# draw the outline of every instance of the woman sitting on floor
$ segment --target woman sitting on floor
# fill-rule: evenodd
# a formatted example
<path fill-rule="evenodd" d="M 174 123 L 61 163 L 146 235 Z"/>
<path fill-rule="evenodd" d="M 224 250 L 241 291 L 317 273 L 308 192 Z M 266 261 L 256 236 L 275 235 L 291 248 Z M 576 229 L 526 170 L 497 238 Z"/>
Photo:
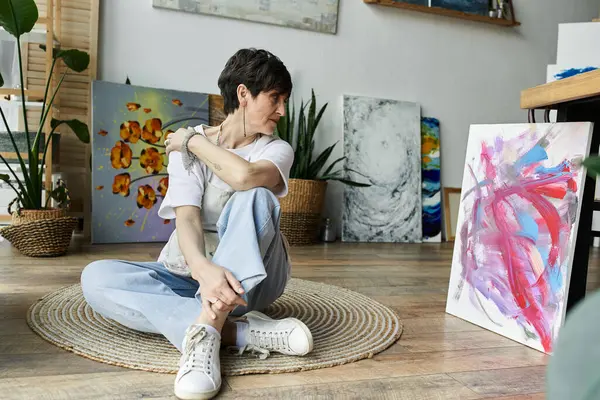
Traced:
<path fill-rule="evenodd" d="M 278 58 L 264 50 L 242 49 L 230 58 L 217 81 L 224 100 L 225 121 L 217 127 L 201 126 L 176 131 L 165 141 L 168 158 L 169 187 L 158 213 L 163 218 L 176 220 L 176 228 L 156 262 L 136 262 L 117 260 L 94 261 L 84 269 L 81 279 L 84 296 L 95 311 L 132 329 L 162 334 L 182 352 L 179 371 L 175 380 L 175 395 L 184 399 L 208 399 L 218 393 L 221 383 L 219 352 L 220 344 L 261 351 L 275 351 L 289 355 L 305 355 L 313 349 L 312 336 L 306 325 L 296 319 L 273 320 L 255 310 L 263 310 L 281 296 L 290 277 L 290 264 L 287 244 L 279 229 L 280 208 L 278 198 L 287 195 L 287 183 L 294 156 L 293 150 L 288 143 L 273 136 L 279 118 L 284 115 L 284 105 L 292 90 L 290 73 Z"/>

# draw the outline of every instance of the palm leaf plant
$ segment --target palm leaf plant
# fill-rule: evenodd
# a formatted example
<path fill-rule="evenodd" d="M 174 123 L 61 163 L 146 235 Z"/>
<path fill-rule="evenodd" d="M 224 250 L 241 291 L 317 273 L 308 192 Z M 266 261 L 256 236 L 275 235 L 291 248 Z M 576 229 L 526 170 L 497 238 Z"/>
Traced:
<path fill-rule="evenodd" d="M 22 179 L 18 176 L 8 161 L 0 154 L 0 158 L 8 168 L 10 174 L 0 174 L 0 179 L 8 184 L 15 192 L 17 196 L 15 200 L 20 208 L 34 210 L 46 209 L 51 198 L 55 199 L 60 206 L 68 204 L 68 192 L 64 184 L 60 184 L 43 199 L 44 183 L 44 168 L 47 152 L 52 143 L 56 130 L 63 125 L 67 125 L 83 143 L 89 143 L 90 139 L 88 125 L 76 119 L 62 120 L 52 118 L 50 122 L 50 132 L 45 136 L 44 128 L 47 124 L 47 120 L 57 94 L 65 78 L 70 71 L 81 72 L 87 69 L 90 61 L 89 55 L 82 51 L 74 49 L 65 50 L 53 49 L 53 59 L 49 76 L 46 83 L 38 128 L 34 137 L 28 125 L 21 45 L 21 37 L 32 30 L 38 19 L 38 10 L 34 0 L 0 0 L 0 26 L 16 39 L 16 49 L 18 54 L 22 108 L 22 115 L 24 123 L 24 132 L 18 132 L 26 137 L 26 149 L 20 149 L 15 140 L 17 132 L 12 132 L 3 111 L 0 106 L 0 114 L 6 130 L 18 159 L 22 173 Z M 56 87 L 52 89 L 53 71 L 61 61 L 66 67 L 60 76 Z M 0 70 L 0 88 L 5 84 Z M 44 51 L 48 51 L 45 46 L 39 45 Z M 26 154 L 27 161 L 20 154 Z"/>
<path fill-rule="evenodd" d="M 311 101 L 305 104 L 302 100 L 299 111 L 296 131 L 296 118 L 295 107 L 292 103 L 291 113 L 289 102 L 287 103 L 285 116 L 279 119 L 277 127 L 277 135 L 288 143 L 294 148 L 295 156 L 290 175 L 290 179 L 319 180 L 335 180 L 351 186 L 362 187 L 370 187 L 370 183 L 355 182 L 343 176 L 341 169 L 334 170 L 335 166 L 347 157 L 341 157 L 335 160 L 324 169 L 327 162 L 338 142 L 326 148 L 318 156 L 314 158 L 314 136 L 318 125 L 329 103 L 324 104 L 317 113 L 317 105 L 314 90 L 311 90 Z M 358 174 L 364 176 L 356 171 L 352 171 Z"/>

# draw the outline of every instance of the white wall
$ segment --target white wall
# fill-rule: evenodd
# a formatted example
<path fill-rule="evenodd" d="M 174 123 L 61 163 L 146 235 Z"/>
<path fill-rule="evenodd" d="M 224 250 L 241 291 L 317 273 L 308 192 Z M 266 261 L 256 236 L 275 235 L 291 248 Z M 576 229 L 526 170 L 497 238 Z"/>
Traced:
<path fill-rule="evenodd" d="M 546 64 L 555 63 L 558 23 L 588 21 L 597 16 L 600 0 L 515 0 L 517 18 L 523 24 L 518 28 L 508 28 L 366 4 L 359 0 L 340 0 L 338 31 L 336 36 L 250 22 L 151 8 L 152 0 L 104 0 L 101 5 L 99 64 L 99 79 L 123 83 L 127 75 L 138 85 L 214 93 L 218 93 L 217 78 L 228 57 L 241 47 L 266 48 L 281 58 L 291 71 L 295 86 L 296 103 L 310 96 L 310 89 L 315 88 L 318 103 L 330 102 L 323 119 L 316 148 L 320 150 L 338 140 L 337 153 L 333 154 L 331 160 L 341 155 L 343 144 L 341 94 L 354 94 L 419 102 L 422 106 L 422 115 L 440 118 L 441 123 L 442 151 L 442 181 L 445 186 L 460 186 L 469 126 L 473 123 L 510 123 L 526 121 L 526 112 L 519 109 L 520 90 L 545 82 Z M 342 186 L 335 183 L 329 186 L 326 213 L 339 220 Z"/>

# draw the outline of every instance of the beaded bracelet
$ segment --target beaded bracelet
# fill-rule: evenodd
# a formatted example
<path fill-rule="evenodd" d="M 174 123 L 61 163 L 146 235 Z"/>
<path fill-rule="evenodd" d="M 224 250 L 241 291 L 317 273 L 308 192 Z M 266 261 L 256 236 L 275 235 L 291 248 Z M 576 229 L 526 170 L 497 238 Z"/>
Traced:
<path fill-rule="evenodd" d="M 191 138 L 199 133 L 193 129 L 189 128 L 186 130 L 188 131 L 184 137 L 181 147 L 182 161 L 184 168 L 189 171 L 192 167 L 195 162 L 198 162 L 198 159 L 196 155 L 188 149 L 188 143 Z"/>

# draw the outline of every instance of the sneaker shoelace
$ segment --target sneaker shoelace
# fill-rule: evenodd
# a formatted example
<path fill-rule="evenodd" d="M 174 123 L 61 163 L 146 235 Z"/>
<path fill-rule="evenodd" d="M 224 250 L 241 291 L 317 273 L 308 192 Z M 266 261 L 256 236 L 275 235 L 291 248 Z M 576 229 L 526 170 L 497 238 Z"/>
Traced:
<path fill-rule="evenodd" d="M 285 331 L 270 331 L 250 330 L 248 337 L 249 344 L 263 349 L 272 350 L 276 351 L 284 349 L 288 349 L 289 345 L 288 340 L 289 336 L 289 332 Z"/>
<path fill-rule="evenodd" d="M 184 363 L 185 367 L 189 370 L 198 371 L 210 374 L 213 361 L 211 348 L 214 347 L 214 335 L 209 336 L 205 328 L 201 326 L 198 331 L 190 333 L 191 338 L 187 341 L 184 354 L 187 354 Z"/>
<path fill-rule="evenodd" d="M 240 356 L 245 352 L 249 352 L 253 355 L 258 355 L 259 359 L 263 360 L 270 356 L 270 350 L 275 351 L 288 348 L 288 342 L 289 332 L 285 331 L 278 331 L 276 332 L 270 331 L 250 330 L 248 337 L 248 344 L 241 347 L 230 346 L 228 349 L 231 353 L 236 353 Z"/>
<path fill-rule="evenodd" d="M 259 359 L 263 360 L 269 357 L 270 353 L 268 349 L 261 348 L 252 344 L 248 344 L 241 347 L 230 346 L 228 349 L 232 354 L 237 353 L 238 356 L 241 356 L 245 352 L 249 352 L 253 355 L 257 355 Z"/>

